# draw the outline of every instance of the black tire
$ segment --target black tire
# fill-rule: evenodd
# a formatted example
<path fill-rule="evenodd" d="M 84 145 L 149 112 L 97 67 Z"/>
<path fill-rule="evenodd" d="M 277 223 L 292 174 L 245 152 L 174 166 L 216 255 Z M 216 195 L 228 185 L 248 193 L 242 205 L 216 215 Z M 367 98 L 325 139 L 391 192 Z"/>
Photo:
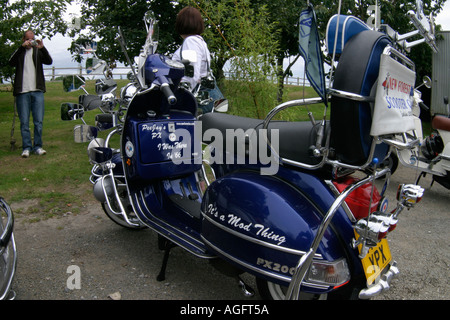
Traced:
<path fill-rule="evenodd" d="M 391 175 L 394 174 L 394 173 L 398 167 L 398 165 L 399 161 L 397 156 L 395 153 L 391 153 L 389 157 L 383 162 L 382 166 L 385 167 L 389 167 L 391 171 Z"/>

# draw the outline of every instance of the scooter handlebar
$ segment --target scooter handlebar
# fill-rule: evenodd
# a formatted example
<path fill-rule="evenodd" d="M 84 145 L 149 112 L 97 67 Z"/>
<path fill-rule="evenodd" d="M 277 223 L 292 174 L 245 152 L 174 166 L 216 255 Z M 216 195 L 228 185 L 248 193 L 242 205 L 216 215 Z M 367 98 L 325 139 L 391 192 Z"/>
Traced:
<path fill-rule="evenodd" d="M 160 88 L 164 95 L 166 96 L 168 104 L 171 105 L 175 105 L 177 101 L 177 100 L 170 87 L 168 83 L 165 83 L 161 84 Z"/>

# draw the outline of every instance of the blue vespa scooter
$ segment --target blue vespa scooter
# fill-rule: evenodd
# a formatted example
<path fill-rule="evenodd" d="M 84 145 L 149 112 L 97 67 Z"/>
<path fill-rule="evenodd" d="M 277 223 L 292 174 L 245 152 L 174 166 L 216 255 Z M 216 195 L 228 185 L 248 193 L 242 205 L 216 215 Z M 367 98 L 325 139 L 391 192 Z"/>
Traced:
<path fill-rule="evenodd" d="M 331 105 L 331 118 L 317 123 L 274 121 L 275 114 L 287 108 L 323 102 L 322 97 L 286 102 L 274 108 L 264 120 L 246 118 L 213 112 L 198 117 L 196 97 L 179 85 L 184 73 L 184 65 L 156 53 L 153 37 L 154 18 L 148 19 L 148 36 L 135 73 L 135 92 L 128 104 L 123 121 L 115 130 L 120 133 L 120 158 L 105 145 L 91 148 L 92 161 L 102 169 L 93 180 L 95 191 L 102 193 L 98 197 L 123 223 L 133 228 L 149 227 L 158 233 L 160 248 L 166 250 L 158 280 L 164 280 L 170 249 L 179 246 L 198 257 L 207 259 L 225 274 L 237 277 L 247 293 L 253 291 L 238 278 L 244 271 L 254 275 L 262 298 L 285 299 L 339 297 L 368 299 L 389 288 L 390 280 L 399 272 L 385 236 L 393 230 L 403 209 L 413 207 L 422 197 L 423 189 L 415 185 L 399 185 L 396 207 L 387 212 L 386 190 L 390 174 L 389 168 L 380 168 L 378 164 L 389 156 L 392 149 L 413 149 L 418 140 L 400 141 L 394 138 L 402 133 L 397 131 L 374 135 L 372 107 L 383 108 L 383 98 L 377 98 L 380 70 L 398 68 L 400 80 L 410 83 L 413 64 L 396 48 L 396 43 L 387 34 L 373 30 L 355 18 L 340 15 L 332 18 L 327 31 L 338 35 L 340 47 L 331 43 L 330 50 L 341 50 L 339 64 L 335 71 L 333 87 L 327 90 Z M 301 13 L 314 19 L 314 13 L 311 7 Z M 379 179 L 382 183 L 380 191 L 375 184 Z"/>

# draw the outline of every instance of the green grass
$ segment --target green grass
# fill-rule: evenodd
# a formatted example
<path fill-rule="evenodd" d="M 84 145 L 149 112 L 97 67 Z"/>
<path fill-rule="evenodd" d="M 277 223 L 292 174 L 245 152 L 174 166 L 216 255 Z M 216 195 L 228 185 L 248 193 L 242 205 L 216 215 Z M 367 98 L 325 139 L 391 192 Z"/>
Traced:
<path fill-rule="evenodd" d="M 10 203 L 30 199 L 38 199 L 38 206 L 27 209 L 30 213 L 41 212 L 46 216 L 57 215 L 68 211 L 77 212 L 85 199 L 92 199 L 91 191 L 92 187 L 88 180 L 90 175 L 91 166 L 88 160 L 86 150 L 87 144 L 76 144 L 73 140 L 73 127 L 81 122 L 62 121 L 60 117 L 60 105 L 64 102 L 77 102 L 81 91 L 69 93 L 65 93 L 62 89 L 62 81 L 46 82 L 44 129 L 43 134 L 44 149 L 48 152 L 43 156 L 32 155 L 27 159 L 21 158 L 22 146 L 20 130 L 20 123 L 17 116 L 15 118 L 14 133 L 11 137 L 14 114 L 14 99 L 11 92 L 0 91 L 0 195 Z M 87 88 L 89 92 L 95 93 L 93 83 L 88 83 Z M 87 114 L 87 119 L 93 119 L 95 112 Z M 15 151 L 11 147 L 11 142 L 15 139 Z M 32 124 L 30 130 L 33 130 Z"/>

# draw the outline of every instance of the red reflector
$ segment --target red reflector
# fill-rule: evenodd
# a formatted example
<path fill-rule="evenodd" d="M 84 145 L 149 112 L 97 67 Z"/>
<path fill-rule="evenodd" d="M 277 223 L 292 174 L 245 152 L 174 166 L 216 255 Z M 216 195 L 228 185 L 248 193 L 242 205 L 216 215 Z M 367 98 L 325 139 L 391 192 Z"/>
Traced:
<path fill-rule="evenodd" d="M 340 285 L 333 287 L 333 289 L 336 289 L 341 287 L 347 284 L 347 282 L 348 284 L 350 280 L 348 280 L 348 281 Z"/>
<path fill-rule="evenodd" d="M 378 235 L 378 239 L 381 240 L 386 237 L 388 232 L 380 232 Z"/>

